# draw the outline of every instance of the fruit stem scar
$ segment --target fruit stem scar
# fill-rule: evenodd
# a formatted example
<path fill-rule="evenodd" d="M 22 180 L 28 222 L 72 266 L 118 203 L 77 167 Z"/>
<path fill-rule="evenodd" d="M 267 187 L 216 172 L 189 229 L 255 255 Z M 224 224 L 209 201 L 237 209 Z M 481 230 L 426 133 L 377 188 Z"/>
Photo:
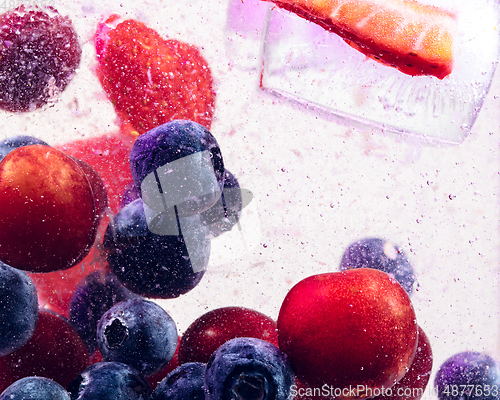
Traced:
<path fill-rule="evenodd" d="M 123 325 L 119 319 L 115 318 L 110 325 L 105 328 L 104 334 L 108 343 L 109 348 L 114 348 L 120 346 L 129 336 L 128 328 L 124 325 Z"/>
<path fill-rule="evenodd" d="M 262 377 L 258 376 L 249 375 L 241 374 L 237 379 L 232 389 L 233 394 L 237 397 L 234 399 L 243 400 L 262 400 L 266 398 L 265 381 Z"/>

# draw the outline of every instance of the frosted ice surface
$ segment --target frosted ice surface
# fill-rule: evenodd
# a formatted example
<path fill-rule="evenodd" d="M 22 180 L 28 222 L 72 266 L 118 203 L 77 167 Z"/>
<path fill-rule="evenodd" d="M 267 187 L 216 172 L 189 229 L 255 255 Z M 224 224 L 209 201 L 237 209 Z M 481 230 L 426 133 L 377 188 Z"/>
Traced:
<path fill-rule="evenodd" d="M 488 0 L 474 2 L 440 0 L 431 3 L 442 6 L 456 13 L 458 24 L 454 66 L 451 74 L 442 80 L 429 76 L 408 76 L 393 68 L 380 64 L 351 48 L 339 37 L 292 14 L 276 8 L 269 10 L 262 56 L 263 87 L 274 93 L 325 111 L 384 130 L 414 135 L 449 143 L 460 143 L 469 133 L 489 89 L 498 59 L 499 37 L 499 13 L 496 2 Z"/>

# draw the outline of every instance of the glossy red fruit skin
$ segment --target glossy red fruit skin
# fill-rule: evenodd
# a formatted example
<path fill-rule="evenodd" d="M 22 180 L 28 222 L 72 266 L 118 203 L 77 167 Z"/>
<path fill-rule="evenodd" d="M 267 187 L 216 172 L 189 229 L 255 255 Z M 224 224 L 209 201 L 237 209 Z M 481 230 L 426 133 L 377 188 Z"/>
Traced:
<path fill-rule="evenodd" d="M 97 174 L 104 184 L 109 207 L 114 214 L 119 211 L 124 187 L 132 181 L 129 159 L 130 151 L 132 144 L 115 135 L 102 135 L 66 143 L 56 148 L 71 156 L 88 164 Z M 92 248 L 87 256 L 78 264 L 66 270 L 40 274 L 40 273 L 29 274 L 36 287 L 40 304 L 63 316 L 68 317 L 70 300 L 78 284 L 90 273 L 99 270 L 110 270 L 107 265 L 105 252 L 97 245 Z M 103 235 L 108 223 L 108 218 L 105 214 L 97 233 L 96 241 L 99 245 L 99 237 Z M 97 187 L 101 187 L 99 182 Z"/>
<path fill-rule="evenodd" d="M 377 400 L 419 400 L 423 395 L 430 378 L 433 362 L 433 356 L 430 342 L 428 337 L 419 325 L 418 330 L 418 343 L 415 356 L 409 370 L 402 379 L 395 384 L 391 389 L 390 396 L 386 392 L 384 396 L 377 396 L 372 399 Z"/>
<path fill-rule="evenodd" d="M 365 389 L 373 388 L 391 387 L 404 376 L 412 362 L 416 351 L 418 338 L 416 316 L 409 297 L 399 283 L 384 272 L 371 269 L 357 269 L 353 270 L 315 275 L 302 280 L 289 291 L 281 307 L 277 323 L 280 349 L 286 353 L 298 378 L 310 387 L 320 387 L 325 384 L 342 391 L 340 398 L 360 398 L 366 396 Z"/>
<path fill-rule="evenodd" d="M 265 340 L 277 346 L 278 346 L 277 327 L 276 322 L 268 316 L 254 310 L 242 307 L 222 307 L 208 312 L 200 317 L 191 324 L 183 334 L 179 347 L 179 364 L 183 364 L 189 362 L 198 362 L 207 363 L 214 351 L 228 340 L 239 337 L 251 337 Z"/>
<path fill-rule="evenodd" d="M 165 123 L 177 119 L 190 120 L 199 123 L 210 130 L 215 104 L 215 94 L 211 72 L 207 63 L 198 49 L 194 46 L 172 39 L 164 39 L 154 30 L 135 20 L 126 20 L 111 28 L 120 18 L 113 14 L 107 21 L 99 25 L 94 39 L 98 62 L 97 75 L 106 94 L 113 104 L 121 122 L 122 130 L 131 130 L 131 134 L 136 136 Z"/>
<path fill-rule="evenodd" d="M 108 198 L 106 189 L 102 180 L 98 173 L 87 163 L 77 158 L 70 156 L 70 157 L 81 169 L 89 184 L 92 194 L 94 201 L 94 225 L 97 230 L 100 223 L 106 212 L 108 205 Z"/>
<path fill-rule="evenodd" d="M 38 322 L 34 334 L 27 344 L 11 354 L 0 358 L 0 393 L 15 381 L 24 377 L 33 376 L 43 376 L 54 380 L 66 388 L 69 383 L 76 378 L 78 374 L 90 364 L 88 351 L 83 341 L 74 329 L 64 320 L 55 314 L 40 310 L 38 317 Z"/>
<path fill-rule="evenodd" d="M 15 149 L 6 156 L 0 164 L 0 210 L 9 210 L 0 213 L 0 260 L 16 268 L 32 272 L 46 272 L 66 269 L 75 265 L 85 257 L 93 245 L 100 220 L 99 214 L 102 209 L 104 200 L 100 199 L 100 205 L 96 206 L 96 200 L 89 178 L 79 164 L 62 152 L 51 147 L 42 145 L 32 145 Z"/>

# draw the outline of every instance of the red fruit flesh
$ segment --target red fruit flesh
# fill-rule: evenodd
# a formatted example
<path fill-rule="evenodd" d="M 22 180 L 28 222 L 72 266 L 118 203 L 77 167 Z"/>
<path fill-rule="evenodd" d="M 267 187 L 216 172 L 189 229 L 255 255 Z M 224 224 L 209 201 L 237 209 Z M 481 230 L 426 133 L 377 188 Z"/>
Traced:
<path fill-rule="evenodd" d="M 44 311 L 40 311 L 36 328 L 34 334 L 27 344 L 18 350 L 6 356 L 0 358 L 0 392 L 4 390 L 11 384 L 21 378 L 31 376 L 40 376 L 52 379 L 65 387 L 83 370 L 90 365 L 88 352 L 84 343 L 75 330 L 65 321 L 57 315 Z"/>
<path fill-rule="evenodd" d="M 392 66 L 409 75 L 432 75 L 442 79 L 451 73 L 453 64 L 453 49 L 456 32 L 456 18 L 454 14 L 434 6 L 422 4 L 411 0 L 272 0 L 279 6 L 321 26 L 341 36 L 348 44 L 376 61 Z"/>
<path fill-rule="evenodd" d="M 98 214 L 103 205 L 96 207 L 94 193 L 85 172 L 72 158 L 53 148 L 41 145 L 32 145 L 18 148 L 9 153 L 0 164 L 0 209 L 9 211 L 0 214 L 0 260 L 13 267 L 33 272 L 46 272 L 70 268 L 82 260 L 88 253 L 94 242 L 99 221 Z"/>
<path fill-rule="evenodd" d="M 215 97 L 211 73 L 208 65 L 196 47 L 174 40 L 165 40 L 157 32 L 134 20 L 125 20 L 112 29 L 105 24 L 100 25 L 95 36 L 95 42 L 98 59 L 97 75 L 104 90 L 113 104 L 122 122 L 122 127 L 133 126 L 133 135 L 139 135 L 157 126 L 175 119 L 181 119 L 195 121 L 209 129 L 212 121 Z M 112 16 L 107 22 L 113 22 L 118 17 Z"/>
<path fill-rule="evenodd" d="M 180 343 L 179 350 L 179 364 L 183 364 L 189 362 L 198 362 L 207 363 L 214 351 L 228 340 L 238 337 L 251 337 L 265 340 L 277 346 L 278 345 L 277 328 L 276 322 L 267 316 L 257 311 L 241 307 L 224 307 L 209 312 L 203 315 L 191 324 L 185 332 Z"/>
<path fill-rule="evenodd" d="M 37 292 L 39 305 L 44 308 L 68 318 L 69 316 L 69 305 L 74 292 L 79 283 L 89 274 L 95 271 L 102 270 L 107 270 L 107 265 L 105 261 L 105 256 L 101 255 L 99 249 L 94 246 L 82 262 L 71 268 L 61 271 L 55 271 L 47 273 L 28 273 L 36 288 Z"/>
<path fill-rule="evenodd" d="M 293 287 L 287 295 L 280 310 L 278 321 L 279 348 L 286 353 L 299 379 L 311 387 L 320 387 L 325 384 L 342 390 L 341 398 L 357 398 L 366 397 L 368 389 L 390 387 L 403 377 L 410 366 L 416 351 L 418 338 L 415 312 L 406 291 L 395 280 L 385 273 L 371 269 L 357 269 L 346 271 L 316 275 L 305 279 Z"/>
<path fill-rule="evenodd" d="M 44 105 L 59 92 L 64 90 L 79 64 L 81 56 L 81 50 L 76 33 L 69 19 L 61 16 L 51 9 L 47 13 L 37 10 L 24 11 L 24 9 L 6 12 L 0 16 L 0 80 L 0 108 L 10 111 L 31 111 Z"/>
<path fill-rule="evenodd" d="M 132 144 L 117 137 L 112 135 L 104 135 L 96 137 L 67 143 L 57 148 L 65 153 L 85 162 L 93 168 L 98 174 L 104 183 L 107 193 L 109 206 L 114 214 L 119 211 L 122 196 L 126 186 L 133 181 L 130 169 L 129 157 Z"/>

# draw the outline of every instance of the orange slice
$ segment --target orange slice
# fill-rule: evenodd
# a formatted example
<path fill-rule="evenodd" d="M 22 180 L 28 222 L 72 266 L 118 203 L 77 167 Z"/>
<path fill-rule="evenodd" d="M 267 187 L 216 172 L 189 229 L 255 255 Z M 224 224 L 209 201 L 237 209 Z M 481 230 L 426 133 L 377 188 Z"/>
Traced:
<path fill-rule="evenodd" d="M 408 75 L 432 75 L 442 79 L 451 73 L 453 64 L 453 45 L 457 27 L 456 14 L 431 5 L 425 5 L 413 0 L 275 0 L 275 4 L 323 27 L 339 35 L 350 45 L 373 59 L 396 68 Z"/>

